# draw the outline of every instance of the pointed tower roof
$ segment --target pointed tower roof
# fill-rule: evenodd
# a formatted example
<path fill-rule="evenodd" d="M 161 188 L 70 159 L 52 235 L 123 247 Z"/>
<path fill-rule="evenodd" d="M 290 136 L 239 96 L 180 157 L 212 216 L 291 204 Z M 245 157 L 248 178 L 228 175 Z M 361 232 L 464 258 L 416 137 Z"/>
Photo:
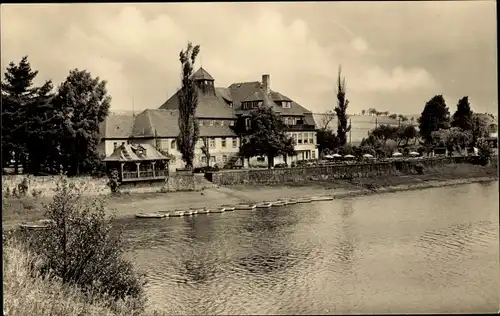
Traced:
<path fill-rule="evenodd" d="M 196 80 L 207 80 L 214 81 L 214 79 L 206 70 L 201 67 L 193 74 L 193 79 Z"/>

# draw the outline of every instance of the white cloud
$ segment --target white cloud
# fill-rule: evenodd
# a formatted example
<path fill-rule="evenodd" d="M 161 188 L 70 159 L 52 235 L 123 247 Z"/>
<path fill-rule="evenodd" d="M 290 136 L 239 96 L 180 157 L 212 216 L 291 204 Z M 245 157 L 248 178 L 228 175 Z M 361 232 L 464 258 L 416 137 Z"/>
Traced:
<path fill-rule="evenodd" d="M 56 5 L 49 9 L 37 11 L 32 5 L 29 11 L 20 7 L 2 7 L 2 68 L 11 60 L 17 61 L 24 55 L 29 55 L 33 67 L 40 70 L 40 74 L 59 83 L 72 68 L 86 69 L 108 81 L 108 88 L 113 98 L 112 109 L 131 109 L 132 99 L 134 94 L 136 109 L 157 107 L 166 99 L 166 92 L 174 93 L 180 83 L 179 51 L 185 48 L 188 40 L 202 45 L 202 53 L 199 59 L 216 80 L 216 84 L 226 86 L 234 82 L 260 80 L 263 73 L 271 74 L 271 87 L 289 96 L 314 111 L 324 108 L 325 104 L 332 103 L 324 96 L 333 93 L 339 63 L 343 65 L 348 81 L 353 89 L 351 99 L 361 98 L 365 90 L 371 92 L 396 92 L 430 87 L 436 83 L 430 74 L 422 68 L 397 68 L 386 70 L 376 64 L 376 53 L 361 36 L 327 45 L 318 43 L 305 20 L 297 18 L 287 22 L 278 11 L 266 10 L 264 5 L 253 14 L 234 9 L 227 11 L 222 10 L 223 4 L 214 4 L 193 7 L 187 4 L 165 4 L 161 6 L 164 10 L 144 10 L 148 5 L 103 6 L 98 9 L 88 10 L 80 6 L 72 12 L 66 8 L 63 15 Z M 62 35 L 49 32 L 45 26 L 55 19 L 66 26 Z M 80 12 L 90 19 L 78 18 Z"/>
<path fill-rule="evenodd" d="M 355 85 L 356 89 L 365 89 L 371 91 L 378 91 L 389 92 L 413 90 L 419 88 L 429 88 L 434 87 L 436 83 L 432 76 L 425 70 L 421 68 L 410 68 L 406 69 L 399 66 L 395 68 L 390 72 L 385 71 L 379 67 L 375 66 L 365 70 L 364 76 L 363 76 L 358 79 Z"/>

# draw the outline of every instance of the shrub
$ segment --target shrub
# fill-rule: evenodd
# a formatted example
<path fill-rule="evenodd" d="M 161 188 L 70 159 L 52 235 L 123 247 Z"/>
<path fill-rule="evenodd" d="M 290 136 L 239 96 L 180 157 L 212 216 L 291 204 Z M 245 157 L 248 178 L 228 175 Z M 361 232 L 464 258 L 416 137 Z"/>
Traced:
<path fill-rule="evenodd" d="M 108 182 L 107 184 L 109 188 L 110 188 L 112 193 L 117 193 L 119 190 L 119 186 L 120 184 L 119 179 L 119 175 L 118 170 L 114 169 L 110 173 Z"/>
<path fill-rule="evenodd" d="M 144 276 L 137 273 L 130 262 L 123 258 L 123 247 L 121 241 L 121 231 L 117 232 L 112 231 L 111 219 L 105 216 L 104 199 L 100 197 L 84 201 L 82 195 L 83 187 L 77 186 L 73 183 L 69 184 L 65 177 L 61 177 L 56 184 L 55 195 L 51 203 L 44 206 L 46 218 L 52 220 L 47 229 L 40 232 L 27 240 L 30 249 L 39 257 L 42 262 L 37 271 L 43 275 L 52 275 L 58 278 L 65 284 L 76 286 L 89 295 L 107 296 L 116 300 L 136 299 L 138 308 L 144 308 L 145 299 L 144 292 Z"/>
<path fill-rule="evenodd" d="M 11 192 L 9 187 L 6 187 L 5 191 L 4 192 L 4 197 L 6 198 L 10 198 L 11 196 Z"/>
<path fill-rule="evenodd" d="M 425 170 L 424 165 L 420 163 L 418 163 L 415 165 L 415 169 L 418 174 L 423 174 Z"/>
<path fill-rule="evenodd" d="M 17 197 L 24 197 L 27 195 L 29 187 L 28 185 L 28 181 L 27 177 L 23 177 L 23 179 L 17 186 Z"/>
<path fill-rule="evenodd" d="M 31 193 L 33 197 L 38 197 L 42 195 L 43 191 L 40 189 L 32 189 Z"/>

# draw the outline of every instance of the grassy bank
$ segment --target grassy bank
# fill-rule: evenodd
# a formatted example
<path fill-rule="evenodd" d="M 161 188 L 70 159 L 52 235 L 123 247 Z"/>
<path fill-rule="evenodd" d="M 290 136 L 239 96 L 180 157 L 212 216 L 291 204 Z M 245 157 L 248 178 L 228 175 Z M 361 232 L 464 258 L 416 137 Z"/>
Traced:
<path fill-rule="evenodd" d="M 350 180 L 316 180 L 284 185 L 240 185 L 229 187 L 217 187 L 207 188 L 200 192 L 186 192 L 127 194 L 115 196 L 108 196 L 107 201 L 107 211 L 111 213 L 115 212 L 118 218 L 131 217 L 140 212 L 145 211 L 149 212 L 203 207 L 214 207 L 224 204 L 252 203 L 283 198 L 320 195 L 332 195 L 339 198 L 364 194 L 371 194 L 460 184 L 481 181 L 498 179 L 498 169 L 493 166 L 482 166 L 467 164 L 452 164 L 426 170 L 423 175 L 402 175 L 371 178 L 357 178 Z M 40 198 L 14 199 L 4 200 L 3 215 L 3 228 L 11 228 L 23 221 L 29 221 L 43 219 L 41 204 L 50 200 L 45 197 Z"/>
<path fill-rule="evenodd" d="M 77 288 L 64 285 L 60 281 L 47 279 L 36 274 L 32 275 L 30 268 L 31 263 L 36 262 L 36 258 L 19 243 L 14 240 L 4 243 L 3 254 L 3 287 L 4 315 L 11 316 L 24 316 L 28 315 L 39 316 L 64 316 L 68 315 L 111 316 L 154 315 L 159 316 L 164 314 L 154 311 L 138 314 L 134 308 L 132 302 L 122 302 L 110 304 L 105 298 L 87 297 Z"/>

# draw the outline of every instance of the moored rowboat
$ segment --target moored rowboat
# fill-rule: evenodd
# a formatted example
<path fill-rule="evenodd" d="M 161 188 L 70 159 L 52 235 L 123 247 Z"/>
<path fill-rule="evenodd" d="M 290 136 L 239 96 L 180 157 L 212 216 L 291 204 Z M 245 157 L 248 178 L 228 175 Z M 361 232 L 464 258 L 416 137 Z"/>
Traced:
<path fill-rule="evenodd" d="M 311 201 L 311 199 L 307 198 L 300 198 L 296 200 L 298 204 L 299 203 L 310 203 Z"/>
<path fill-rule="evenodd" d="M 20 228 L 23 229 L 27 230 L 44 229 L 48 228 L 48 225 L 38 224 L 32 224 L 22 223 L 24 224 L 20 224 Z"/>
<path fill-rule="evenodd" d="M 169 217 L 180 217 L 185 215 L 185 212 L 183 211 L 175 211 L 169 215 L 171 216 Z"/>
<path fill-rule="evenodd" d="M 157 213 L 138 213 L 140 214 L 136 214 L 136 218 L 163 218 L 167 216 L 165 214 Z"/>
<path fill-rule="evenodd" d="M 329 201 L 333 200 L 333 197 L 329 196 L 320 196 L 316 197 L 312 197 L 311 200 L 314 201 Z"/>
<path fill-rule="evenodd" d="M 256 208 L 256 205 L 254 204 L 250 205 L 237 205 L 233 208 L 236 210 L 252 210 Z"/>
<path fill-rule="evenodd" d="M 274 201 L 276 202 L 271 202 L 271 205 L 274 207 L 279 207 L 286 206 L 286 202 L 282 201 Z"/>
<path fill-rule="evenodd" d="M 256 208 L 261 209 L 266 208 L 270 208 L 272 205 L 272 203 L 268 202 L 264 202 L 256 204 Z"/>
<path fill-rule="evenodd" d="M 217 208 L 213 210 L 210 210 L 211 213 L 220 213 L 225 212 L 225 208 Z"/>
<path fill-rule="evenodd" d="M 235 209 L 235 207 L 233 206 L 227 205 L 223 205 L 220 207 L 222 207 L 227 211 L 234 211 Z"/>

